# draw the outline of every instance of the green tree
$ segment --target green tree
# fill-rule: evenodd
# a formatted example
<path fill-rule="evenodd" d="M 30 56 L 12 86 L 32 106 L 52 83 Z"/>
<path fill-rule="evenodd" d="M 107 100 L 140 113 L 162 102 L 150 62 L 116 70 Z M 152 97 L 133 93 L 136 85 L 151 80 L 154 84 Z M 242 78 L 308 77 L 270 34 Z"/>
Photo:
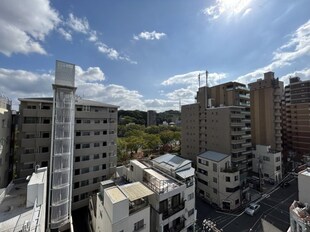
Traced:
<path fill-rule="evenodd" d="M 118 138 L 117 141 L 117 158 L 119 162 L 122 162 L 128 159 L 127 144 L 124 138 Z"/>
<path fill-rule="evenodd" d="M 161 144 L 161 140 L 159 136 L 160 135 L 150 134 L 145 134 L 144 137 L 145 146 L 147 149 L 154 150 L 160 146 Z"/>
<path fill-rule="evenodd" d="M 142 136 L 131 136 L 126 138 L 127 148 L 132 154 L 134 152 L 137 153 L 139 149 L 145 146 L 144 140 Z"/>
<path fill-rule="evenodd" d="M 164 145 L 167 144 L 168 144 L 174 140 L 174 132 L 167 130 L 163 131 L 160 134 L 160 138 L 162 142 Z"/>

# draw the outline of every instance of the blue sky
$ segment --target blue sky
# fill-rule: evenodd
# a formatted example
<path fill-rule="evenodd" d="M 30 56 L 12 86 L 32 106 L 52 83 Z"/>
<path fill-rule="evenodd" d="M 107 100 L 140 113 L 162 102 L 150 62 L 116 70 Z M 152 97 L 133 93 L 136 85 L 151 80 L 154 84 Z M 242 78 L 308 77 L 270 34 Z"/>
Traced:
<path fill-rule="evenodd" d="M 310 0 L 199 0 L 195 1 L 185 0 L 158 1 L 142 0 L 123 1 L 107 0 L 103 1 L 61 0 L 25 0 L 21 2 L 17 0 L 1 0 L 0 5 L 0 93 L 12 99 L 16 109 L 18 105 L 17 98 L 26 97 L 51 96 L 54 71 L 56 58 L 76 64 L 76 78 L 77 94 L 86 98 L 117 105 L 122 109 L 138 109 L 142 110 L 153 109 L 159 111 L 179 108 L 179 102 L 186 104 L 193 102 L 198 85 L 198 73 L 202 73 L 202 84 L 204 84 L 204 71 L 209 70 L 209 86 L 230 81 L 237 81 L 247 83 L 254 81 L 267 71 L 274 71 L 276 76 L 287 83 L 289 77 L 297 75 L 304 79 L 310 79 Z"/>

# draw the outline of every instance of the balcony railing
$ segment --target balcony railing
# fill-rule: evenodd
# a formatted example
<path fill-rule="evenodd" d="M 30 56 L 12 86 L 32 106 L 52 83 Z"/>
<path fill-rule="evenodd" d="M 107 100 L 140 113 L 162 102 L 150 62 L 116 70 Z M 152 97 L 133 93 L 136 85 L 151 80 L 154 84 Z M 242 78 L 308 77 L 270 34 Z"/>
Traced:
<path fill-rule="evenodd" d="M 175 214 L 180 211 L 184 209 L 185 205 L 185 201 L 182 201 L 179 205 L 173 208 L 171 208 L 167 210 L 162 213 L 162 220 L 164 220 Z"/>

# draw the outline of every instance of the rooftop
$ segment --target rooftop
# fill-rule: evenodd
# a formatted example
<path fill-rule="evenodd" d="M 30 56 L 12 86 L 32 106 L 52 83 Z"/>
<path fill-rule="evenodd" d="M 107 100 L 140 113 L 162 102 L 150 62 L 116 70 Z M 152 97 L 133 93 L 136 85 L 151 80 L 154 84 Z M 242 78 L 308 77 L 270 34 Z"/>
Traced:
<path fill-rule="evenodd" d="M 309 176 L 310 176 L 310 168 L 307 168 L 299 172 L 300 175 Z"/>
<path fill-rule="evenodd" d="M 111 107 L 115 108 L 119 106 L 104 103 L 91 100 L 84 99 L 78 98 L 76 98 L 76 100 L 75 104 L 78 105 L 96 106 L 101 107 Z M 47 97 L 45 98 L 19 98 L 19 101 L 24 102 L 22 101 L 29 102 L 38 102 L 51 103 L 53 102 L 53 98 L 51 97 Z"/>
<path fill-rule="evenodd" d="M 117 186 L 112 186 L 114 187 L 111 187 L 105 190 L 106 194 L 108 195 L 112 202 L 113 203 L 115 203 L 123 201 L 127 199 L 127 198 L 123 193 Z"/>
<path fill-rule="evenodd" d="M 127 184 L 125 185 L 119 186 L 120 190 L 125 194 L 130 201 L 134 201 L 145 197 L 153 194 L 153 193 L 149 188 L 145 187 L 142 183 L 138 182 L 134 182 L 134 183 Z"/>
<path fill-rule="evenodd" d="M 197 157 L 199 157 L 210 160 L 218 162 L 230 156 L 222 153 L 211 151 L 207 151 L 205 152 L 204 152 L 198 155 Z"/>
<path fill-rule="evenodd" d="M 164 167 L 169 170 L 173 170 L 175 171 L 183 167 L 188 164 L 191 164 L 191 161 L 183 158 L 179 156 L 172 154 L 168 154 L 170 153 L 163 155 L 156 158 L 152 160 L 154 162 L 163 167 Z"/>

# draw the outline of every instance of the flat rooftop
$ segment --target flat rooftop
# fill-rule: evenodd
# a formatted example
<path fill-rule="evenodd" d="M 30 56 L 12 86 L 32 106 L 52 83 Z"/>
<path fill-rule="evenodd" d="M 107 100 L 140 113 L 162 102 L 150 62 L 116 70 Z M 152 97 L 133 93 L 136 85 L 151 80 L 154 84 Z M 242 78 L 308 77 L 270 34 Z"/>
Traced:
<path fill-rule="evenodd" d="M 108 195 L 112 202 L 113 203 L 115 203 L 123 201 L 127 199 L 127 198 L 120 189 L 116 186 L 112 187 L 111 187 L 105 190 L 106 194 Z"/>
<path fill-rule="evenodd" d="M 26 220 L 31 221 L 33 212 L 33 207 L 26 208 L 27 190 L 27 181 L 17 184 L 13 184 L 11 189 L 9 189 L 5 195 L 5 191 L 1 196 L 0 203 L 0 231 L 18 231 L 22 230 L 23 225 Z"/>
<path fill-rule="evenodd" d="M 131 183 L 124 185 L 118 187 L 121 189 L 121 190 L 127 197 L 130 201 L 134 201 L 145 197 L 150 195 L 155 194 L 149 188 L 145 187 L 142 183 L 138 182 L 133 182 L 135 183 Z"/>
<path fill-rule="evenodd" d="M 168 154 L 163 155 L 156 158 L 151 161 L 169 170 L 173 170 L 175 171 L 185 166 L 186 165 L 191 164 L 191 161 L 183 158 L 179 156 L 172 154 L 168 153 Z"/>
<path fill-rule="evenodd" d="M 221 153 L 213 151 L 207 151 L 202 153 L 197 156 L 198 157 L 206 159 L 213 161 L 218 162 L 230 156 L 222 153 Z"/>
<path fill-rule="evenodd" d="M 307 168 L 299 172 L 299 175 L 310 176 L 310 168 Z"/>

